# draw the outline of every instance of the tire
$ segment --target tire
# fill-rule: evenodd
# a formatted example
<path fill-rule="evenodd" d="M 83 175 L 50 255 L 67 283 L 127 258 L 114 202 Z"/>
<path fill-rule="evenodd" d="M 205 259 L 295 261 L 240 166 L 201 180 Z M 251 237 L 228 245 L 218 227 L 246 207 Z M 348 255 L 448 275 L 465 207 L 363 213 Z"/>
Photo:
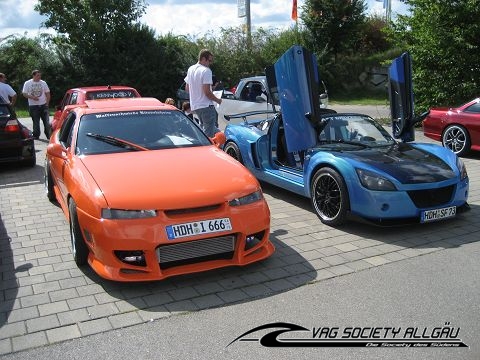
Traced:
<path fill-rule="evenodd" d="M 75 202 L 71 198 L 68 205 L 69 210 L 70 224 L 70 232 L 72 248 L 72 252 L 74 260 L 77 266 L 82 266 L 87 263 L 88 255 L 89 251 L 82 234 L 80 226 L 78 221 L 77 210 Z"/>
<path fill-rule="evenodd" d="M 30 167 L 35 167 L 36 165 L 36 155 L 34 154 L 30 159 L 25 161 L 25 166 Z"/>
<path fill-rule="evenodd" d="M 311 184 L 311 199 L 312 205 L 317 215 L 324 224 L 331 226 L 339 226 L 345 223 L 347 218 L 347 214 L 349 209 L 349 200 L 348 191 L 342 177 L 338 172 L 331 168 L 326 167 L 318 169 L 313 178 Z"/>
<path fill-rule="evenodd" d="M 225 152 L 232 157 L 238 161 L 243 164 L 243 159 L 239 148 L 237 144 L 231 141 L 227 143 L 224 148 L 224 152 Z"/>
<path fill-rule="evenodd" d="M 44 169 L 44 185 L 46 194 L 49 201 L 54 202 L 56 201 L 56 197 L 54 191 L 54 187 L 52 175 L 48 165 L 48 161 L 46 159 Z"/>
<path fill-rule="evenodd" d="M 463 126 L 459 125 L 449 125 L 444 131 L 442 137 L 442 145 L 452 151 L 459 156 L 466 155 L 469 151 L 471 146 L 471 142 L 469 134 L 467 130 Z"/>

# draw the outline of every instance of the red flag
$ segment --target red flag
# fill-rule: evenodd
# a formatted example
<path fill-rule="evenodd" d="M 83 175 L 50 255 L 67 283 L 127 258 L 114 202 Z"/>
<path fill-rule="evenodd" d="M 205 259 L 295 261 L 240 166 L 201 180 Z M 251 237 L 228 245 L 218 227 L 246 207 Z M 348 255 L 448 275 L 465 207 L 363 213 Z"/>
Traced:
<path fill-rule="evenodd" d="M 292 20 L 297 21 L 297 0 L 293 0 L 293 3 L 291 16 Z"/>

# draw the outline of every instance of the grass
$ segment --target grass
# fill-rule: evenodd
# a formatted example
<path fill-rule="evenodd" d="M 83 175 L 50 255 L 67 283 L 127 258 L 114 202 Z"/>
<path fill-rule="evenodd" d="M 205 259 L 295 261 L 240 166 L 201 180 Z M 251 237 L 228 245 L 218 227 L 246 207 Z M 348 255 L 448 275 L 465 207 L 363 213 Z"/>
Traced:
<path fill-rule="evenodd" d="M 333 104 L 342 105 L 388 105 L 388 99 L 384 93 L 374 92 L 376 93 L 367 93 L 360 96 L 356 93 L 350 94 L 336 94 L 329 97 L 329 103 Z"/>
<path fill-rule="evenodd" d="M 351 99 L 353 98 L 345 99 L 329 98 L 329 103 L 335 105 L 384 105 L 388 105 L 388 101 L 385 99 L 363 98 L 359 98 Z"/>
<path fill-rule="evenodd" d="M 29 118 L 30 116 L 29 111 L 26 109 L 19 108 L 15 108 L 15 112 L 18 118 Z M 49 109 L 50 111 L 50 117 L 53 117 L 54 113 L 54 111 L 53 109 Z"/>

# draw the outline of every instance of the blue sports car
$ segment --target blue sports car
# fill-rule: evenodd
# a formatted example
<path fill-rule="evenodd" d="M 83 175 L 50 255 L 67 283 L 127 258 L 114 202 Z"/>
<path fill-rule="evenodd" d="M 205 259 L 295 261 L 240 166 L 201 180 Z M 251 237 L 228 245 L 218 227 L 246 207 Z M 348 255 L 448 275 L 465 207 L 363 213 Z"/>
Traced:
<path fill-rule="evenodd" d="M 303 47 L 293 46 L 273 65 L 266 69 L 268 86 L 273 102 L 281 106 L 281 113 L 271 112 L 267 118 L 263 112 L 262 120 L 251 120 L 255 114 L 249 113 L 224 116 L 228 120 L 234 118 L 244 118 L 243 122 L 236 124 L 229 123 L 224 131 L 227 139 L 223 150 L 246 166 L 258 179 L 309 198 L 315 211 L 322 222 L 331 226 L 340 226 L 350 218 L 359 218 L 379 224 L 389 225 L 408 222 L 428 222 L 450 218 L 468 207 L 469 181 L 465 165 L 452 151 L 435 144 L 415 143 L 413 126 L 426 115 L 414 117 L 411 78 L 411 60 L 408 52 L 394 60 L 389 70 L 389 85 L 393 136 L 368 115 L 348 113 L 340 114 L 320 108 L 318 92 L 319 77 L 315 56 Z"/>

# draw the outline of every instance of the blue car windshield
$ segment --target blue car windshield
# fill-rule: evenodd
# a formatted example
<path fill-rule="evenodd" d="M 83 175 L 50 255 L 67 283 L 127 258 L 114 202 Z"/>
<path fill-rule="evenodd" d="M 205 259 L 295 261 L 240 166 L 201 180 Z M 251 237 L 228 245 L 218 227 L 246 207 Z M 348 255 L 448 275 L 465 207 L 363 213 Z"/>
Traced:
<path fill-rule="evenodd" d="M 111 112 L 84 115 L 80 120 L 76 145 L 76 153 L 85 155 L 117 152 L 147 150 L 156 150 L 160 149 L 211 145 L 210 140 L 197 125 L 180 111 L 164 110 L 141 110 L 137 111 Z"/>
<path fill-rule="evenodd" d="M 367 146 L 371 147 L 380 146 L 391 145 L 396 142 L 385 129 L 373 119 L 367 116 L 354 114 L 334 114 L 336 115 L 326 116 L 322 119 L 322 124 L 319 130 L 318 141 L 320 145 L 324 144 L 341 143 L 352 145 Z"/>

